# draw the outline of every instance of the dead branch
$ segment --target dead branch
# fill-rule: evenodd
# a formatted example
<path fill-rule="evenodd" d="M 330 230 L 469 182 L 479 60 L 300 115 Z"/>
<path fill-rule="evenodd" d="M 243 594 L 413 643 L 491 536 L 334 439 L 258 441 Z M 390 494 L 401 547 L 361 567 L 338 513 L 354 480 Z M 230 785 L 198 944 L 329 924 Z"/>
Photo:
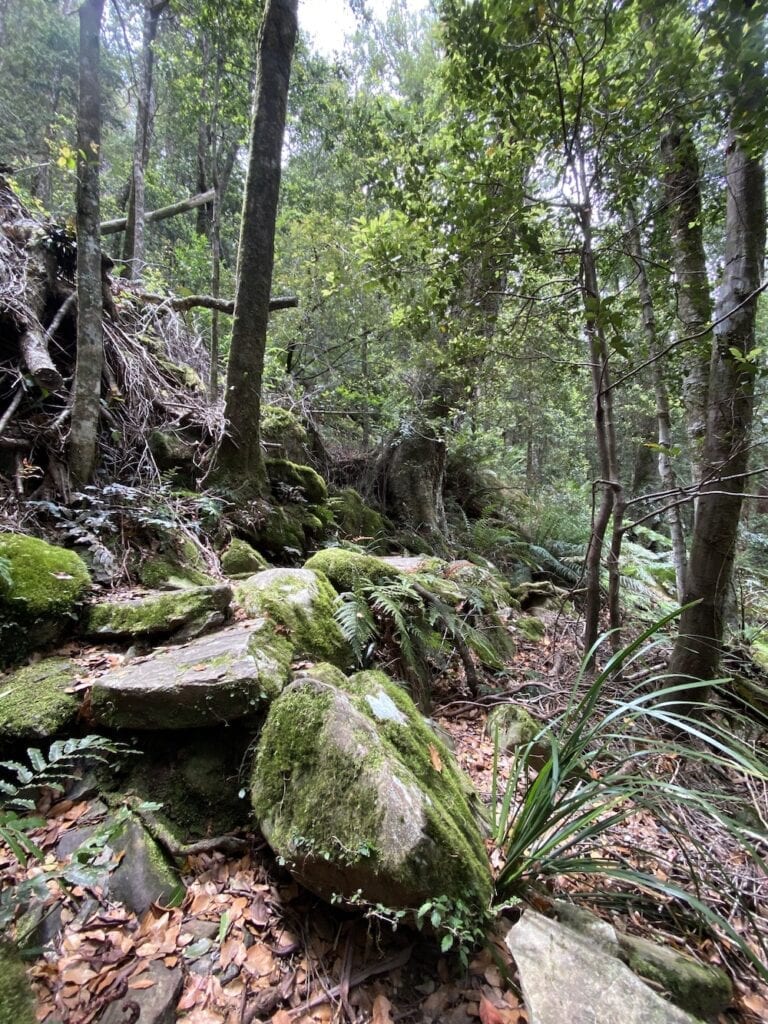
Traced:
<path fill-rule="evenodd" d="M 234 311 L 234 300 L 202 295 L 196 295 L 180 297 L 164 296 L 158 294 L 142 292 L 133 292 L 134 296 L 143 302 L 166 306 L 178 312 L 185 312 L 195 308 L 206 308 L 232 315 Z M 294 296 L 278 296 L 270 299 L 269 310 L 273 311 L 298 307 L 298 298 Z"/>
<path fill-rule="evenodd" d="M 215 190 L 211 189 L 205 192 L 197 194 L 165 207 L 149 212 L 145 215 L 145 224 L 166 219 L 210 203 L 214 200 Z M 125 231 L 127 223 L 127 217 L 123 217 L 101 223 L 100 227 L 101 235 L 117 234 Z"/>

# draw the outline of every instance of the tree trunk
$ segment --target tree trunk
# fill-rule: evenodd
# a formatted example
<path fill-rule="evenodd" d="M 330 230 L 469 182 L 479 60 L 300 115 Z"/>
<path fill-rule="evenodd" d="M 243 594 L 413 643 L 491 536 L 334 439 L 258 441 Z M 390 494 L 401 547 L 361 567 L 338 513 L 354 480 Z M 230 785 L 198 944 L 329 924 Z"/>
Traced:
<path fill-rule="evenodd" d="M 755 363 L 750 357 L 755 342 L 755 317 L 765 249 L 765 185 L 761 154 L 748 155 L 745 144 L 735 133 L 730 139 L 726 159 L 727 204 L 726 213 L 725 264 L 719 295 L 709 385 L 709 401 L 702 487 L 696 510 L 690 561 L 686 578 L 685 601 L 700 602 L 683 613 L 671 663 L 673 678 L 702 680 L 701 686 L 686 692 L 685 703 L 706 699 L 708 683 L 717 673 L 723 636 L 725 604 L 730 581 L 745 482 L 743 476 L 748 463 L 754 400 Z"/>
<path fill-rule="evenodd" d="M 677 315 L 683 337 L 695 335 L 683 348 L 683 377 L 682 395 L 692 462 L 692 477 L 694 484 L 701 480 L 707 417 L 707 397 L 711 343 L 712 305 L 703 241 L 699 161 L 693 140 L 687 132 L 671 130 L 662 138 L 662 153 L 666 166 L 664 178 L 666 197 L 669 209 L 673 263 L 677 280 Z"/>
<path fill-rule="evenodd" d="M 643 253 L 641 237 L 634 210 L 630 207 L 628 213 L 631 248 L 637 271 L 638 289 L 641 301 L 643 325 L 647 343 L 649 356 L 653 360 L 652 369 L 656 406 L 659 451 L 658 456 L 658 470 L 663 489 L 668 492 L 674 492 L 678 486 L 671 458 L 671 420 L 669 400 L 657 331 L 654 306 Z M 682 604 L 684 599 L 684 586 L 687 558 L 681 509 L 679 505 L 668 510 L 667 517 L 672 543 L 673 564 L 675 569 L 677 599 Z"/>
<path fill-rule="evenodd" d="M 144 218 L 145 224 L 170 218 L 212 202 L 214 197 L 214 191 L 212 189 L 206 192 L 198 194 L 156 210 L 146 213 Z M 103 222 L 100 226 L 101 235 L 115 234 L 125 231 L 127 226 L 127 218 L 123 217 Z"/>
<path fill-rule="evenodd" d="M 145 249 L 144 240 L 145 214 L 145 174 L 149 153 L 154 57 L 153 46 L 156 36 L 161 13 L 168 6 L 168 0 L 145 0 L 140 76 L 138 85 L 137 108 L 131 185 L 129 197 L 123 254 L 126 265 L 126 275 L 129 279 L 140 280 L 143 270 Z"/>
<path fill-rule="evenodd" d="M 245 191 L 236 278 L 235 309 L 226 387 L 225 414 L 227 430 L 216 454 L 213 475 L 237 483 L 237 489 L 258 493 L 265 490 L 267 484 L 259 431 L 262 377 L 269 313 L 270 294 L 274 256 L 274 239 L 281 174 L 281 158 L 291 64 L 297 29 L 297 0 L 267 0 L 258 41 L 258 69 L 254 103 L 248 173 Z"/>
<path fill-rule="evenodd" d="M 69 445 L 69 469 L 76 486 L 84 486 L 90 480 L 96 461 L 103 355 L 103 338 L 102 259 L 100 247 L 100 185 L 99 174 L 101 122 L 100 73 L 100 32 L 104 0 L 85 0 L 79 10 L 80 39 L 79 93 L 77 130 L 78 164 L 77 208 L 77 352 Z"/>
<path fill-rule="evenodd" d="M 622 535 L 621 530 L 625 499 L 620 480 L 613 407 L 613 392 L 610 384 L 609 349 L 600 317 L 600 295 L 593 244 L 591 209 L 584 161 L 581 153 L 577 158 L 576 169 L 579 186 L 580 202 L 577 213 L 582 237 L 581 269 L 585 330 L 589 347 L 593 394 L 595 431 L 601 479 L 597 484 L 601 489 L 601 500 L 593 522 L 585 563 L 585 581 L 586 587 L 584 648 L 587 653 L 592 649 L 599 635 L 601 602 L 600 569 L 605 536 L 613 512 L 614 516 L 614 530 L 607 562 L 609 574 L 609 610 L 614 646 L 619 642 L 620 609 L 619 604 L 619 561 Z"/>

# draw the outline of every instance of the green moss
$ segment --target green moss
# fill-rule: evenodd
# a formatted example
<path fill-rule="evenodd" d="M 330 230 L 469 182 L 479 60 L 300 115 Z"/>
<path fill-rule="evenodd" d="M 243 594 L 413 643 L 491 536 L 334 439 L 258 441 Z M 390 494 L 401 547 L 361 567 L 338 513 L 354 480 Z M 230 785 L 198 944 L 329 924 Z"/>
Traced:
<path fill-rule="evenodd" d="M 338 597 L 324 575 L 303 570 L 272 569 L 243 581 L 235 590 L 236 599 L 248 616 L 266 616 L 287 633 L 296 658 L 303 657 L 329 662 L 343 668 L 352 662 L 352 654 L 334 617 Z"/>
<path fill-rule="evenodd" d="M 165 593 L 122 602 L 106 602 L 94 605 L 89 609 L 85 629 L 88 634 L 136 637 L 170 634 L 197 615 L 202 615 L 217 608 L 222 611 L 226 606 L 224 599 L 216 601 L 210 588 L 205 588 L 204 594 L 197 588 L 191 588 L 185 591 Z"/>
<path fill-rule="evenodd" d="M 464 780 L 447 748 L 423 721 L 411 699 L 380 672 L 359 673 L 340 687 L 337 673 L 331 682 L 318 681 L 312 671 L 303 682 L 300 678 L 272 707 L 262 734 L 254 774 L 252 796 L 257 817 L 264 822 L 272 845 L 301 865 L 302 857 L 330 860 L 350 871 L 353 865 L 370 860 L 370 871 L 375 876 L 382 851 L 377 850 L 383 814 L 375 783 L 384 761 L 395 766 L 399 786 L 416 786 L 425 795 L 425 835 L 398 867 L 385 863 L 405 892 L 425 892 L 461 899 L 481 911 L 489 905 L 492 887 L 486 854 L 467 802 L 468 783 Z M 338 727 L 330 712 L 341 688 L 361 717 L 350 721 L 371 722 L 360 734 L 357 755 L 344 754 L 333 741 L 323 742 L 323 732 Z M 434 846 L 447 853 L 435 875 Z M 436 768 L 434 758 L 440 758 L 441 769 Z"/>
<path fill-rule="evenodd" d="M 400 571 L 375 556 L 360 554 L 340 548 L 327 548 L 316 553 L 305 564 L 305 568 L 324 573 L 338 592 L 353 591 L 355 587 L 368 582 L 377 583 L 396 578 L 401 575 Z"/>
<path fill-rule="evenodd" d="M 300 490 L 307 501 L 313 504 L 324 502 L 327 498 L 327 488 L 324 480 L 315 470 L 310 467 L 294 463 L 286 459 L 279 459 L 267 458 L 265 462 L 267 472 L 273 491 L 277 488 L 276 497 L 281 498 L 280 485 L 285 488 L 296 488 Z"/>
<path fill-rule="evenodd" d="M 386 550 L 384 539 L 391 530 L 391 524 L 379 513 L 365 504 L 357 491 L 351 487 L 338 492 L 330 501 L 341 538 L 364 542 L 371 546 Z"/>
<path fill-rule="evenodd" d="M 24 535 L 8 533 L 0 535 L 0 556 L 8 563 L 11 580 L 10 587 L 6 583 L 0 593 L 0 665 L 7 665 L 20 660 L 32 651 L 46 646 L 62 638 L 68 626 L 74 623 L 78 607 L 90 588 L 91 580 L 84 562 L 73 552 Z"/>
<path fill-rule="evenodd" d="M 190 541 L 182 538 L 171 542 L 160 554 L 147 556 L 138 568 L 138 577 L 144 586 L 155 589 L 183 589 L 199 586 L 209 586 L 217 582 L 204 571 L 205 564 L 198 548 Z"/>
<path fill-rule="evenodd" d="M 226 575 L 231 576 L 246 573 L 256 573 L 269 567 L 266 560 L 258 551 L 245 541 L 235 538 L 230 543 L 221 556 L 221 568 Z"/>
<path fill-rule="evenodd" d="M 515 626 L 524 637 L 531 642 L 535 642 L 539 640 L 545 635 L 546 629 L 545 623 L 541 620 L 533 616 L 523 616 L 515 620 Z"/>
<path fill-rule="evenodd" d="M 284 455 L 289 458 L 301 458 L 305 451 L 308 440 L 307 432 L 296 415 L 286 409 L 276 406 L 268 405 L 262 407 L 260 429 L 262 439 L 269 444 L 279 445 Z"/>
<path fill-rule="evenodd" d="M 68 659 L 56 658 L 42 660 L 36 664 L 0 677 L 0 735 L 11 738 L 48 737 L 61 733 L 73 725 L 78 713 L 79 702 L 75 696 L 64 691 L 75 683 L 78 670 Z"/>
<path fill-rule="evenodd" d="M 36 1024 L 32 992 L 26 974 L 23 963 L 15 949 L 8 943 L 0 941 L 0 1024 Z"/>
<path fill-rule="evenodd" d="M 301 509 L 290 506 L 285 507 L 273 507 L 269 512 L 264 522 L 259 529 L 258 534 L 259 542 L 270 552 L 276 555 L 283 555 L 290 550 L 300 554 L 305 550 L 306 544 L 303 527 L 301 521 Z"/>

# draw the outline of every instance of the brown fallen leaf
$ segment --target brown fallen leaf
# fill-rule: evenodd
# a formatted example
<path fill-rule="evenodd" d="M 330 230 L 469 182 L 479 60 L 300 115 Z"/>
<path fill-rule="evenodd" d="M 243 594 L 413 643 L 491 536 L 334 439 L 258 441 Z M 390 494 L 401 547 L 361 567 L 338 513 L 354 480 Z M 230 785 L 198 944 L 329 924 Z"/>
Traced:
<path fill-rule="evenodd" d="M 392 1005 L 385 995 L 379 993 L 374 1000 L 372 1011 L 372 1024 L 394 1024 L 393 1019 L 391 1015 Z"/>
<path fill-rule="evenodd" d="M 443 772 L 443 764 L 438 749 L 433 744 L 429 744 L 429 750 L 430 760 L 434 769 L 439 772 Z"/>
<path fill-rule="evenodd" d="M 505 1019 L 497 1009 L 485 996 L 481 995 L 479 1009 L 479 1014 L 482 1024 L 506 1024 Z"/>
<path fill-rule="evenodd" d="M 128 988 L 132 990 L 139 990 L 148 989 L 153 987 L 157 984 L 152 978 L 137 978 L 128 982 Z"/>
<path fill-rule="evenodd" d="M 289 1011 L 282 1009 L 276 1012 L 271 1018 L 271 1024 L 293 1024 L 293 1019 Z"/>

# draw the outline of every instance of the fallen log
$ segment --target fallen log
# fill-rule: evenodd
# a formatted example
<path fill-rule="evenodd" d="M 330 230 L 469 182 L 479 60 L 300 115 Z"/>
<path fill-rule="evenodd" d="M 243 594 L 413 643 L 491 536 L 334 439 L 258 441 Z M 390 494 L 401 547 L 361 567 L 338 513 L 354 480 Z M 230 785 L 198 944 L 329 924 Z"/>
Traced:
<path fill-rule="evenodd" d="M 145 223 L 149 223 L 163 220 L 213 202 L 215 195 L 215 190 L 211 189 L 203 193 L 200 193 L 162 208 L 146 213 L 144 219 Z M 100 225 L 100 235 L 116 234 L 126 231 L 127 221 L 127 216 L 104 222 Z"/>
<path fill-rule="evenodd" d="M 134 296 L 143 302 L 167 306 L 175 311 L 185 312 L 195 308 L 205 308 L 219 311 L 230 315 L 234 313 L 234 300 L 204 295 L 196 295 L 180 297 L 164 296 L 159 294 L 142 292 L 131 292 Z M 294 296 L 278 296 L 271 299 L 269 305 L 269 311 L 273 311 L 298 307 L 298 298 Z"/>
<path fill-rule="evenodd" d="M 19 343 L 24 364 L 38 387 L 50 393 L 55 393 L 61 390 L 64 384 L 63 377 L 51 359 L 41 321 L 45 309 L 47 296 L 51 291 L 56 275 L 51 255 L 45 247 L 43 240 L 39 239 L 30 245 L 25 296 L 29 314 L 25 316 L 21 325 L 23 329 Z"/>

